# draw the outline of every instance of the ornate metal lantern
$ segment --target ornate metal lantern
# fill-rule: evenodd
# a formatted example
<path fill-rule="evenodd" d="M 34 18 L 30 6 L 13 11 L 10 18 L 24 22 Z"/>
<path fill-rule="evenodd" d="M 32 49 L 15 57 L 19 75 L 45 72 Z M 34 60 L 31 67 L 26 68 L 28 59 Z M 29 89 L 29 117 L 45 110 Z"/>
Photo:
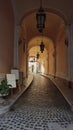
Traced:
<path fill-rule="evenodd" d="M 41 53 L 43 53 L 45 45 L 44 46 L 43 40 L 40 45 L 40 49 Z"/>
<path fill-rule="evenodd" d="M 46 27 L 45 26 L 46 15 L 43 8 L 42 7 L 42 0 L 41 0 L 40 4 L 41 2 L 40 8 L 37 13 L 36 16 L 37 23 L 37 27 L 40 33 L 41 32 L 44 30 L 42 29 Z"/>

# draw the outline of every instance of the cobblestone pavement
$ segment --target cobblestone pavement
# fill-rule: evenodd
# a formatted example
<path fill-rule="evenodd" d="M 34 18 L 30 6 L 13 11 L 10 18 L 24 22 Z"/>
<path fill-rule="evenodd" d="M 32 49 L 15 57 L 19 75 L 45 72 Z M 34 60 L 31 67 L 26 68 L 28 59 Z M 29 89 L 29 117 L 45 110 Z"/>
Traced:
<path fill-rule="evenodd" d="M 31 86 L 30 87 L 21 97 L 16 103 L 13 107 L 9 112 L 4 114 L 0 116 L 0 130 L 73 130 L 73 111 L 72 113 L 67 103 L 63 97 L 60 93 L 58 89 L 54 86 L 52 82 L 48 79 L 38 75 L 36 75 L 35 77 L 34 75 L 34 80 Z"/>

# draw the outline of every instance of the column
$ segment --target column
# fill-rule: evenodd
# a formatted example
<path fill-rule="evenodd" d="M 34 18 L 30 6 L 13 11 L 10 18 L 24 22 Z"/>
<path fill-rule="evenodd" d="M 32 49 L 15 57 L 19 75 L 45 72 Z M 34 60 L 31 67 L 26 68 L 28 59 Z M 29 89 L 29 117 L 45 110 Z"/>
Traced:
<path fill-rule="evenodd" d="M 47 55 L 47 73 L 49 76 L 49 52 Z"/>
<path fill-rule="evenodd" d="M 67 27 L 67 32 L 68 30 L 67 34 L 68 32 L 68 78 L 69 84 L 69 88 L 71 88 L 71 83 L 73 80 L 73 23 L 70 23 Z"/>
<path fill-rule="evenodd" d="M 25 72 L 25 76 L 27 79 L 28 75 L 28 44 L 29 43 L 25 42 L 25 69 L 26 67 Z"/>
<path fill-rule="evenodd" d="M 14 40 L 14 68 L 18 68 L 18 46 L 19 38 L 20 30 L 20 26 L 15 25 Z"/>
<path fill-rule="evenodd" d="M 53 53 L 54 59 L 54 79 L 56 76 L 56 46 L 54 42 L 54 55 Z"/>

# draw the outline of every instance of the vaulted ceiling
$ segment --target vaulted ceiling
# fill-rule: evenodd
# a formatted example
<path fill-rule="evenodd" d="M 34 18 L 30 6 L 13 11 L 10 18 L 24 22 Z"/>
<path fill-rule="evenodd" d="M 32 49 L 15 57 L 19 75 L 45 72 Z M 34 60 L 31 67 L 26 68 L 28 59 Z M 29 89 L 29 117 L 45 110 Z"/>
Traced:
<path fill-rule="evenodd" d="M 24 15 L 28 12 L 34 9 L 38 9 L 40 6 L 40 0 L 12 0 L 14 11 L 16 22 L 16 23 L 20 23 L 19 22 Z M 49 8 L 50 10 L 50 8 L 58 11 L 62 13 L 67 19 L 71 17 L 72 17 L 73 13 L 73 0 L 42 0 L 42 6 L 45 8 Z"/>
<path fill-rule="evenodd" d="M 59 16 L 55 14 L 46 12 L 45 11 L 46 15 L 46 20 L 45 27 L 43 32 L 43 36 L 47 37 L 52 40 L 55 41 L 57 36 L 59 32 L 60 27 L 65 25 L 64 20 Z M 26 35 L 27 33 L 28 40 L 30 40 L 34 37 L 38 36 L 42 36 L 41 32 L 40 34 L 36 26 L 37 22 L 36 24 L 36 12 L 35 12 L 31 14 L 30 14 L 24 18 L 22 22 L 22 27 L 23 25 L 24 30 L 26 30 Z"/>
<path fill-rule="evenodd" d="M 45 11 L 46 15 L 46 21 L 45 28 L 43 32 L 44 39 L 44 43 L 46 43 L 46 49 L 47 47 L 47 43 L 51 42 L 55 42 L 57 37 L 57 35 L 58 35 L 65 29 L 65 25 L 68 20 L 72 15 L 72 10 L 73 0 L 54 0 L 56 1 L 48 0 L 42 0 L 42 5 Z M 25 38 L 26 39 L 27 37 L 29 44 L 29 48 L 35 45 L 33 44 L 36 43 L 37 39 L 38 36 L 40 40 L 38 41 L 41 41 L 42 34 L 38 32 L 36 25 L 36 14 L 40 6 L 40 0 L 12 0 L 14 11 L 15 17 L 15 21 L 16 25 L 20 24 L 21 26 L 21 36 Z M 48 37 L 48 41 L 47 39 Z M 36 40 L 33 40 L 34 39 Z M 47 41 L 49 42 L 46 42 Z"/>

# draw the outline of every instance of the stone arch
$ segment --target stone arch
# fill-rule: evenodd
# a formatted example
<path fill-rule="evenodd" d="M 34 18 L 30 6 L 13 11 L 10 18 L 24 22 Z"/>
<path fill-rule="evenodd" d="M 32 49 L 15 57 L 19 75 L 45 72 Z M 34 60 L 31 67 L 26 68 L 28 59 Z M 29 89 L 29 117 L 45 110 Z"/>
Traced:
<path fill-rule="evenodd" d="M 48 47 L 51 42 L 52 46 L 54 43 L 50 38 L 43 36 L 44 37 L 40 36 L 37 36 L 29 40 L 27 44 L 28 44 L 28 51 L 31 47 L 36 46 L 40 46 L 41 41 L 43 41 L 46 49 L 48 52 Z"/>
<path fill-rule="evenodd" d="M 64 21 L 66 25 L 67 23 L 67 19 L 65 15 L 60 11 L 56 9 L 52 8 L 44 8 L 44 11 L 47 12 L 55 14 L 62 18 Z M 35 14 L 38 10 L 38 8 L 36 9 L 32 9 L 34 10 L 29 11 L 23 15 L 23 16 L 20 21 L 20 26 L 23 20 L 24 19 L 31 14 L 35 12 Z"/>
<path fill-rule="evenodd" d="M 53 71 L 53 76 L 54 74 L 54 55 L 53 57 L 54 53 L 54 42 L 50 39 L 47 37 L 43 37 L 43 41 L 45 45 L 45 49 L 43 53 L 40 52 L 40 46 L 39 48 L 40 44 L 40 43 L 42 39 L 41 35 L 40 37 L 35 37 L 28 42 L 28 57 L 36 57 L 37 52 L 39 52 L 40 56 L 39 61 L 38 59 L 40 66 L 41 66 L 40 71 L 45 74 L 48 74 L 49 72 L 52 73 Z M 51 71 L 49 71 L 49 64 L 51 64 L 52 62 L 52 66 L 50 66 L 51 70 Z M 50 57 L 51 55 L 51 61 L 50 59 L 49 55 Z M 32 51 L 33 52 L 30 51 L 31 49 Z M 35 49 L 32 49 L 33 48 Z M 29 53 L 30 52 L 32 53 Z"/>
<path fill-rule="evenodd" d="M 59 20 L 59 22 L 61 18 L 62 20 L 64 25 L 68 24 L 67 23 L 66 17 L 60 12 L 57 10 L 50 8 L 45 8 L 45 12 L 51 13 L 54 14 L 60 18 Z M 53 46 L 54 49 L 53 49 L 51 55 L 50 53 L 53 64 L 56 64 L 55 62 L 57 62 L 53 60 L 56 58 L 53 58 L 57 56 L 55 54 L 56 50 L 53 50 L 55 49 L 55 45 L 56 40 L 53 40 L 50 36 L 50 41 L 51 40 L 53 44 L 50 45 L 54 45 Z M 20 22 L 21 25 L 23 21 L 24 20 L 32 14 L 36 12 L 37 12 L 38 9 L 34 9 L 26 13 L 23 17 Z M 36 35 L 32 35 L 31 37 L 27 38 L 27 41 L 26 39 L 28 46 L 28 50 L 29 52 L 29 47 L 30 49 L 29 44 L 29 43 L 33 38 L 39 36 L 37 37 L 41 37 L 40 34 L 36 33 Z M 51 67 L 55 69 L 51 69 L 50 75 L 52 72 L 54 76 L 56 72 L 55 73 L 56 70 L 53 66 Z M 43 36 L 48 38 L 49 36 L 47 35 L 45 35 Z M 50 67 L 51 65 L 51 60 L 50 62 Z M 61 38 L 61 34 L 59 34 L 60 36 Z M 59 72 L 58 75 L 60 75 Z M 30 22 L 29 21 L 29 23 L 30 23 Z M 61 28 L 61 27 L 60 26 L 60 28 Z M 33 36 L 33 37 L 32 38 L 32 36 Z M 58 42 L 57 41 L 57 43 L 58 43 Z M 31 46 L 32 48 L 32 45 Z M 47 49 L 47 46 L 46 47 Z M 55 66 L 56 66 L 57 65 L 55 65 Z M 60 71 L 61 71 L 61 70 L 60 69 Z"/>
<path fill-rule="evenodd" d="M 52 8 L 45 8 L 44 10 L 45 10 L 46 13 L 47 13 L 47 18 L 49 15 L 53 18 L 54 17 L 55 20 L 55 17 L 56 17 L 56 20 L 58 20 L 58 22 L 59 24 L 64 24 L 64 25 L 67 25 L 67 20 L 66 20 L 66 17 L 62 14 L 62 12 L 59 11 L 60 11 Z M 26 23 L 28 23 L 27 20 L 29 21 L 28 18 L 29 17 L 29 19 L 31 18 L 31 19 L 34 19 L 34 17 L 31 16 L 36 14 L 35 13 L 37 13 L 38 9 L 33 9 L 33 10 L 31 10 L 25 14 L 24 14 L 24 16 L 21 18 L 21 20 L 20 20 L 20 25 L 23 31 L 23 33 L 27 33 L 27 31 L 26 30 L 28 29 L 27 26 L 29 27 L 28 25 L 26 26 Z M 26 35 L 24 39 L 27 39 L 27 43 L 30 39 L 34 37 L 37 36 L 37 35 L 40 36 L 40 33 L 36 32 L 36 29 L 35 32 L 33 32 L 33 35 L 30 35 L 30 37 L 28 38 L 27 34 L 25 34 Z M 51 36 L 51 34 L 49 34 L 49 36 L 48 36 L 48 33 L 47 32 L 46 33 L 44 32 L 45 36 L 48 37 L 51 39 L 55 42 L 55 40 L 54 40 L 56 36 L 54 34 Z M 56 28 L 61 28 L 59 27 L 60 25 L 58 25 L 58 27 L 55 28 L 53 31 L 56 30 Z M 48 22 L 46 23 L 46 26 L 47 26 L 47 24 L 50 23 Z M 55 22 L 56 25 L 58 24 Z M 36 21 L 34 21 L 34 24 Z M 49 27 L 48 27 L 48 30 L 49 30 Z M 53 21 L 53 19 L 51 19 Z M 60 23 L 61 20 L 61 23 Z M 23 29 L 23 28 L 25 28 Z M 57 30 L 57 31 L 59 31 Z M 32 34 L 30 33 L 30 34 Z M 35 18 L 36 19 L 36 18 Z M 47 21 L 47 20 L 46 20 Z M 30 22 L 29 22 L 30 23 Z M 35 25 L 36 26 L 36 25 Z M 26 26 L 26 27 L 25 26 Z M 47 28 L 47 27 L 46 28 Z M 23 35 L 23 34 L 22 34 Z M 29 34 L 28 35 L 29 35 Z"/>

